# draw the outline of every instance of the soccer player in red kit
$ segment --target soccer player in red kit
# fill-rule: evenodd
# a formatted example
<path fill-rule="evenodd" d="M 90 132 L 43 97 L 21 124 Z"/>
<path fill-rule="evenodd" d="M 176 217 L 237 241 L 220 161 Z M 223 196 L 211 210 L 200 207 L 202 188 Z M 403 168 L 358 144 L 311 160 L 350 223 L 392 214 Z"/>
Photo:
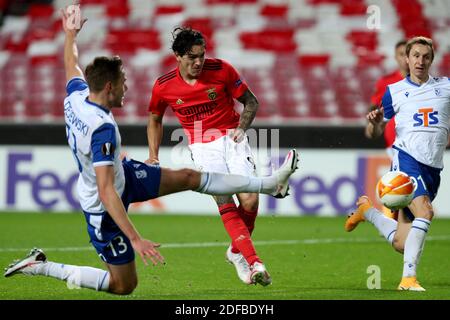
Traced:
<path fill-rule="evenodd" d="M 408 75 L 409 71 L 408 65 L 406 61 L 406 40 L 400 40 L 395 47 L 395 58 L 398 65 L 398 70 L 384 76 L 377 81 L 375 92 L 371 98 L 371 104 L 370 111 L 374 110 L 380 107 L 382 98 L 388 85 L 395 83 L 403 79 Z M 386 151 L 390 158 L 392 158 L 392 147 L 395 137 L 395 120 L 393 117 L 387 124 L 384 133 Z M 373 138 L 373 132 L 372 127 L 369 122 L 366 127 L 366 136 L 369 138 Z"/>
<path fill-rule="evenodd" d="M 380 78 L 377 82 L 375 92 L 371 98 L 371 102 L 370 111 L 374 110 L 380 107 L 382 98 L 388 85 L 395 83 L 405 78 L 409 74 L 409 69 L 406 58 L 406 40 L 400 40 L 395 47 L 395 58 L 398 66 L 397 70 Z M 392 159 L 393 153 L 392 146 L 394 142 L 396 134 L 395 129 L 395 117 L 393 117 L 386 125 L 384 132 L 384 136 L 386 151 L 389 157 Z M 368 121 L 365 132 L 366 136 L 371 139 L 375 138 L 372 125 Z M 396 220 L 398 215 L 398 211 L 392 212 L 390 209 L 383 207 L 383 213 L 387 216 Z"/>
<path fill-rule="evenodd" d="M 149 110 L 149 117 L 147 131 L 149 146 L 149 158 L 147 162 L 151 164 L 159 164 L 158 153 L 162 135 L 162 119 L 166 108 L 170 107 L 176 115 L 185 131 L 194 163 L 199 170 L 246 175 L 256 175 L 256 168 L 245 131 L 250 127 L 258 108 L 258 101 L 245 82 L 230 64 L 220 59 L 205 58 L 206 42 L 202 34 L 189 28 L 176 28 L 173 32 L 173 39 L 172 49 L 179 64 L 176 68 L 157 79 L 153 87 Z M 270 276 L 261 260 L 258 256 L 251 240 L 258 208 L 258 193 L 242 193 L 236 195 L 239 201 L 238 208 L 231 196 L 214 196 L 221 218 L 232 242 L 226 252 L 226 259 L 234 265 L 240 279 L 247 284 L 261 284 L 265 286 L 271 283 Z M 244 105 L 242 114 L 237 113 L 234 108 L 234 98 Z M 253 277 L 255 270 L 259 270 L 259 276 Z"/>

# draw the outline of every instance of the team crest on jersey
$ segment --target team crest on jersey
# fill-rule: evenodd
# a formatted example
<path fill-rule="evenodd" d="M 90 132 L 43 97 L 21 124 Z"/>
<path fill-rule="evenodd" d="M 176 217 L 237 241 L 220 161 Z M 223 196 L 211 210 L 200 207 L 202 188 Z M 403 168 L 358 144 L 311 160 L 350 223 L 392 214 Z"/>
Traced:
<path fill-rule="evenodd" d="M 144 170 L 138 170 L 140 171 L 135 171 L 136 178 L 139 179 L 145 179 L 147 176 L 147 172 Z"/>
<path fill-rule="evenodd" d="M 208 97 L 210 100 L 214 100 L 218 97 L 217 96 L 216 88 L 211 88 L 205 91 L 208 93 Z"/>
<path fill-rule="evenodd" d="M 102 150 L 102 154 L 108 156 L 114 154 L 115 149 L 113 144 L 108 142 L 104 144 L 103 143 Z"/>
<path fill-rule="evenodd" d="M 180 99 L 179 98 L 176 102 L 177 105 L 180 105 L 184 103 L 184 101 Z"/>
<path fill-rule="evenodd" d="M 405 92 L 405 95 L 408 99 L 409 93 L 409 92 Z"/>
<path fill-rule="evenodd" d="M 441 92 L 439 88 L 435 88 L 435 92 L 436 96 L 441 96 Z"/>

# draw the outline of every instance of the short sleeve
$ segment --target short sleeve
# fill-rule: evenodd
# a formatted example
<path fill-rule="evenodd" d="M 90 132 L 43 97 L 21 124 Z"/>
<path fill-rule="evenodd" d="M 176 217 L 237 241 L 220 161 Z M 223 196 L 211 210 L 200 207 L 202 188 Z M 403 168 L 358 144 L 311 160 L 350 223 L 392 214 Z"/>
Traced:
<path fill-rule="evenodd" d="M 114 160 L 114 153 L 116 149 L 116 133 L 115 128 L 111 123 L 106 123 L 96 129 L 92 135 L 91 145 L 91 149 L 93 156 L 93 163 L 94 167 L 97 166 L 108 165 L 112 165 Z"/>
<path fill-rule="evenodd" d="M 158 115 L 163 115 L 167 107 L 167 103 L 161 98 L 160 93 L 160 88 L 157 83 L 156 81 L 155 83 L 152 92 L 152 93 L 148 109 L 148 111 Z"/>
<path fill-rule="evenodd" d="M 66 86 L 66 91 L 68 95 L 71 95 L 73 92 L 78 91 L 82 91 L 88 88 L 88 86 L 85 80 L 81 78 L 78 77 L 70 79 Z"/>
<path fill-rule="evenodd" d="M 224 69 L 227 75 L 227 81 L 226 86 L 229 92 L 231 92 L 233 98 L 237 99 L 237 98 L 241 97 L 248 88 L 248 86 L 246 83 L 232 65 L 224 61 L 223 60 Z"/>
<path fill-rule="evenodd" d="M 394 117 L 395 115 L 395 113 L 392 102 L 392 98 L 390 90 L 388 85 L 382 99 L 382 105 L 384 109 L 384 119 L 387 120 L 388 120 Z"/>

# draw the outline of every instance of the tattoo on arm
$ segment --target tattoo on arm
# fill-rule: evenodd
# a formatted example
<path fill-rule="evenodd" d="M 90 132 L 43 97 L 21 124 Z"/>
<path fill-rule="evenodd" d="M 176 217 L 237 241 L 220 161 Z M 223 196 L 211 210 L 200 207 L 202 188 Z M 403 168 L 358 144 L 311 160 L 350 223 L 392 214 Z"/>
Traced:
<path fill-rule="evenodd" d="M 240 121 L 239 128 L 240 128 L 245 131 L 249 128 L 253 121 L 256 115 L 257 109 L 258 111 L 259 104 L 256 97 L 255 96 L 250 90 L 251 89 L 247 89 L 242 96 L 237 99 L 240 102 L 244 105 L 244 109 L 240 117 Z"/>

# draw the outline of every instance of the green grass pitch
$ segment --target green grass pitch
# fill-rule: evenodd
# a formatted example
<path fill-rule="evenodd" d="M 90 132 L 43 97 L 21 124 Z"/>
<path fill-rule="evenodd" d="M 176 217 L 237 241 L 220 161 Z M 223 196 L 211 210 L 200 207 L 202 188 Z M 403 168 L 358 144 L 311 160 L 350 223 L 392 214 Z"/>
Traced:
<path fill-rule="evenodd" d="M 392 249 L 369 223 L 361 224 L 353 233 L 346 233 L 343 228 L 344 218 L 290 217 L 259 217 L 253 238 L 258 252 L 272 276 L 273 284 L 267 287 L 243 285 L 237 277 L 233 266 L 225 263 L 224 254 L 229 240 L 218 216 L 151 215 L 131 215 L 132 219 L 143 237 L 162 243 L 161 251 L 167 262 L 166 266 L 145 267 L 138 257 L 139 286 L 131 296 L 121 297 L 85 289 L 68 289 L 65 283 L 51 278 L 17 275 L 10 278 L 0 277 L 0 299 L 141 299 L 164 300 L 168 299 L 191 300 L 217 299 L 274 300 L 321 299 L 450 299 L 450 219 L 435 219 L 431 227 L 419 269 L 419 279 L 427 291 L 417 293 L 395 291 L 402 274 L 402 256 Z M 83 214 L 52 214 L 0 213 L 0 266 L 5 267 L 14 259 L 26 255 L 33 246 L 44 248 L 50 261 L 104 268 L 102 263 L 89 243 Z M 367 285 L 367 268 L 373 264 L 381 269 L 381 289 L 368 290 Z"/>

